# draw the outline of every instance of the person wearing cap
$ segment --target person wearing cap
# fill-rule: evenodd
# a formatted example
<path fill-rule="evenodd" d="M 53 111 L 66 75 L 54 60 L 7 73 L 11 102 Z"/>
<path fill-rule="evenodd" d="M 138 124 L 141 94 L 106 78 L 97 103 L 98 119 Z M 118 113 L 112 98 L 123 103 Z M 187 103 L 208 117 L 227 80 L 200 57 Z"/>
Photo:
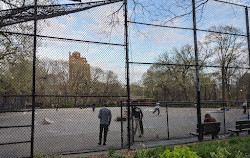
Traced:
<path fill-rule="evenodd" d="M 111 122 L 112 114 L 111 115 L 111 110 L 107 108 L 107 104 L 106 103 L 102 109 L 100 109 L 98 117 L 100 120 L 100 126 L 99 141 L 98 145 L 101 145 L 102 141 L 102 134 L 104 130 L 104 138 L 103 145 L 106 145 L 106 141 L 107 137 L 108 129 Z"/>
<path fill-rule="evenodd" d="M 155 111 L 154 109 L 153 114 L 157 111 L 158 111 L 158 116 L 160 113 L 160 104 L 161 103 L 157 102 L 155 107 Z"/>

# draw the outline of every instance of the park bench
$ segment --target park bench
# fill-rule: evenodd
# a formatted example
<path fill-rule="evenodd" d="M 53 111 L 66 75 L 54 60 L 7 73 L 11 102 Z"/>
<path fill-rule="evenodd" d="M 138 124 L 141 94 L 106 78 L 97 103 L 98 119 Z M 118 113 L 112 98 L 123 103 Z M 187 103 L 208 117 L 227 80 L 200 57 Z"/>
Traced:
<path fill-rule="evenodd" d="M 204 135 L 208 135 L 210 134 L 212 135 L 212 139 L 218 138 L 217 134 L 219 133 L 220 129 L 220 124 L 222 123 L 218 122 L 204 122 L 206 123 L 202 123 L 202 139 Z M 196 132 L 191 132 L 190 134 L 195 136 L 199 136 L 199 127 L 198 129 L 199 124 L 197 124 L 197 128 Z"/>
<path fill-rule="evenodd" d="M 116 119 L 116 121 L 126 121 L 127 117 L 128 116 L 124 116 L 120 117 L 122 116 L 117 116 Z"/>
<path fill-rule="evenodd" d="M 236 136 L 239 136 L 239 133 L 247 131 L 249 135 L 250 133 L 250 120 L 238 120 L 240 121 L 236 121 L 236 125 L 235 129 L 229 129 L 227 130 L 233 133 L 236 133 Z"/>

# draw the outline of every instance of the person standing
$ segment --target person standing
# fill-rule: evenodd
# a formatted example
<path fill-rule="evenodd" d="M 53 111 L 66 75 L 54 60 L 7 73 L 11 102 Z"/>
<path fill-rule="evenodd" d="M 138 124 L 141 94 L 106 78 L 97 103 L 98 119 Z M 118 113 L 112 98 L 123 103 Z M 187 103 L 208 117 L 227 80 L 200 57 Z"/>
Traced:
<path fill-rule="evenodd" d="M 153 114 L 157 111 L 158 111 L 158 116 L 160 113 L 160 103 L 156 103 L 155 110 L 154 109 Z"/>
<path fill-rule="evenodd" d="M 100 109 L 98 117 L 100 120 L 100 126 L 99 141 L 98 145 L 101 145 L 102 141 L 102 134 L 104 131 L 104 136 L 103 145 L 106 145 L 106 141 L 107 137 L 108 129 L 111 122 L 112 114 L 111 115 L 111 110 L 107 108 L 107 103 L 106 105 L 105 103 L 104 108 Z"/>
<path fill-rule="evenodd" d="M 247 104 L 247 99 L 245 99 L 242 105 L 243 107 L 243 114 L 246 114 Z"/>
<path fill-rule="evenodd" d="M 58 111 L 59 105 L 57 104 L 55 104 L 56 111 Z"/>
<path fill-rule="evenodd" d="M 95 104 L 93 104 L 92 107 L 93 112 L 95 112 Z"/>
<path fill-rule="evenodd" d="M 134 117 L 136 126 L 135 128 L 134 135 L 137 133 L 138 130 L 139 136 L 140 138 L 143 134 L 143 127 L 142 122 L 143 114 L 140 108 L 138 107 L 134 107 L 132 111 L 132 116 Z"/>

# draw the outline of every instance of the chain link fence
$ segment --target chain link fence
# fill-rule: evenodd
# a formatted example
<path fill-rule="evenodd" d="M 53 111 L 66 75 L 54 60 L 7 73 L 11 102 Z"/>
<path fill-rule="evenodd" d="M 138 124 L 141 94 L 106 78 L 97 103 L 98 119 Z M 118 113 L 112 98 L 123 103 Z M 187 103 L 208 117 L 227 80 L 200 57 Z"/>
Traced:
<path fill-rule="evenodd" d="M 0 141 L 0 157 L 28 157 L 40 152 L 65 154 L 80 153 L 107 150 L 111 147 L 117 149 L 126 148 L 130 149 L 133 144 L 147 143 L 173 139 L 192 138 L 197 142 L 198 138 L 189 134 L 198 130 L 197 124 L 204 123 L 205 115 L 209 114 L 222 124 L 219 134 L 222 137 L 229 134 L 227 130 L 235 127 L 235 122 L 244 119 L 249 119 L 249 110 L 243 113 L 242 103 L 247 99 L 249 106 L 249 34 L 247 26 L 248 22 L 248 7 L 234 4 L 211 1 L 204 3 L 197 2 L 196 17 L 192 13 L 192 3 L 188 4 L 190 12 L 178 19 L 172 19 L 171 23 L 164 21 L 166 15 L 158 16 L 158 20 L 133 16 L 146 11 L 129 1 L 126 9 L 127 2 L 111 1 L 54 5 L 46 6 L 42 4 L 38 4 L 37 25 L 37 30 L 33 24 L 34 7 L 22 7 L 3 8 L 0 15 L 3 20 L 0 30 L 1 45 L 0 50 L 0 83 L 0 128 L 1 132 Z M 98 145 L 100 122 L 98 117 L 99 111 L 106 103 L 112 114 L 112 120 L 109 127 L 106 146 Z M 138 122 L 132 109 L 140 107 L 143 115 L 142 124 Z M 25 23 L 20 23 L 19 18 L 14 18 L 9 22 L 6 18 L 17 15 L 24 18 Z M 143 136 L 135 127 L 143 125 Z M 124 20 L 127 10 L 129 15 L 128 21 Z M 194 26 L 193 19 L 198 19 Z M 24 11 L 26 17 L 20 13 Z"/>
<path fill-rule="evenodd" d="M 206 114 L 210 114 L 216 121 L 221 123 L 220 132 L 221 138 L 229 135 L 228 129 L 233 129 L 237 120 L 249 119 L 249 111 L 244 112 L 242 107 L 244 100 L 249 100 L 249 61 L 249 52 L 247 32 L 249 23 L 248 16 L 247 7 L 242 6 L 229 3 L 223 3 L 214 1 L 210 1 L 205 4 L 199 4 L 207 9 L 196 9 L 197 23 L 192 26 L 194 15 L 191 10 L 188 17 L 178 19 L 183 25 L 179 25 L 173 22 L 168 25 L 163 24 L 157 21 L 153 23 L 146 19 L 134 20 L 129 21 L 131 30 L 130 43 L 131 85 L 131 90 L 132 96 L 138 96 L 143 99 L 150 98 L 151 102 L 147 105 L 133 105 L 139 106 L 144 114 L 143 120 L 145 133 L 141 138 L 135 135 L 134 139 L 135 143 L 146 143 L 150 141 L 185 138 L 192 137 L 190 133 L 198 131 L 199 127 L 197 124 L 203 123 Z M 156 102 L 162 103 L 160 109 L 161 113 L 157 116 L 154 112 Z M 219 9 L 223 6 L 233 8 L 231 9 Z M 135 129 L 135 123 L 132 123 L 132 129 Z M 197 42 L 193 40 L 194 35 L 197 39 Z M 138 29 L 139 33 L 132 32 Z M 144 38 L 140 40 L 139 34 Z"/>

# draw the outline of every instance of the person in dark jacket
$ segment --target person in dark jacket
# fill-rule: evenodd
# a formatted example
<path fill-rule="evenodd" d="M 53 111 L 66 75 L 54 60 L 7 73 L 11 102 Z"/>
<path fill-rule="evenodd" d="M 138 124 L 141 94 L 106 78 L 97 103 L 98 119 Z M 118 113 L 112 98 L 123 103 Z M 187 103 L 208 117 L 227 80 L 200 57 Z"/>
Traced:
<path fill-rule="evenodd" d="M 94 103 L 92 106 L 93 113 L 94 111 L 95 113 L 95 107 L 96 107 Z"/>
<path fill-rule="evenodd" d="M 112 117 L 111 110 L 107 108 L 107 104 L 106 103 L 104 108 L 100 109 L 98 117 L 100 120 L 100 126 L 99 141 L 98 145 L 101 145 L 102 141 L 102 134 L 104 130 L 104 138 L 103 145 L 106 145 L 106 141 L 107 137 L 108 129 L 111 122 Z"/>
<path fill-rule="evenodd" d="M 143 127 L 142 122 L 143 114 L 140 108 L 138 107 L 134 107 L 132 111 L 132 116 L 134 117 L 136 126 L 135 128 L 134 135 L 138 132 L 137 131 L 138 129 L 139 137 L 141 137 L 143 133 Z"/>

